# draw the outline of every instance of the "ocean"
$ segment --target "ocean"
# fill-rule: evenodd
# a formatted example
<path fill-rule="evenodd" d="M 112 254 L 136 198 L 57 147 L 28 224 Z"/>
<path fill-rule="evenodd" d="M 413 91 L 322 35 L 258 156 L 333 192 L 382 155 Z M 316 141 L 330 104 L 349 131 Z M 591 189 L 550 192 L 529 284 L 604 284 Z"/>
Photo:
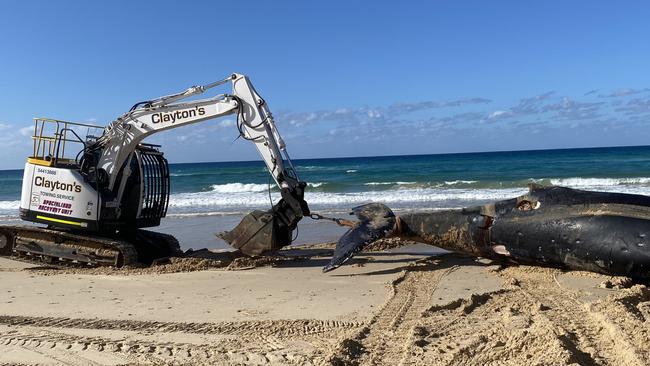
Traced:
<path fill-rule="evenodd" d="M 650 195 L 650 146 L 638 147 L 624 147 L 454 154 L 310 159 L 294 159 L 294 166 L 301 179 L 309 183 L 305 196 L 312 210 L 327 213 L 344 212 L 357 205 L 369 202 L 382 202 L 397 211 L 414 210 L 431 210 L 460 207 L 513 197 L 525 193 L 529 183 L 552 184 L 590 190 L 611 191 Z M 266 209 L 279 199 L 279 193 L 261 161 L 170 164 L 172 189 L 168 217 L 239 215 L 255 209 Z M 0 170 L 0 220 L 14 220 L 17 216 L 21 186 L 22 170 Z"/>

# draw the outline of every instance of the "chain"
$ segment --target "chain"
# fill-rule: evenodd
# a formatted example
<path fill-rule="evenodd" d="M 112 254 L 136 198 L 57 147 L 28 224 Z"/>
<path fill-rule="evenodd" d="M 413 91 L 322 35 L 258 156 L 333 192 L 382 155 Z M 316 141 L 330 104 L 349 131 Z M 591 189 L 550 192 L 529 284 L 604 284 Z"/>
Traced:
<path fill-rule="evenodd" d="M 316 213 L 312 213 L 311 215 L 310 213 L 310 218 L 314 220 L 327 220 L 335 222 L 335 223 L 340 226 L 355 227 L 357 223 L 353 221 L 340 218 L 336 218 L 324 216 Z"/>

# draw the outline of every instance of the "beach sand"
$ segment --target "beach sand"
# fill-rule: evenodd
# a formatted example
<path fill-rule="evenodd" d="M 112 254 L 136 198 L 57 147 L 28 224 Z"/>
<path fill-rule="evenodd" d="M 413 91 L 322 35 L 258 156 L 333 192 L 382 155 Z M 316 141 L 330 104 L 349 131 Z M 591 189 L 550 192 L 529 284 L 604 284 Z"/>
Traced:
<path fill-rule="evenodd" d="M 506 268 L 488 261 L 439 252 L 423 245 L 410 245 L 360 254 L 344 267 L 324 275 L 320 270 L 332 254 L 331 245 L 318 245 L 281 251 L 282 258 L 241 259 L 225 252 L 207 253 L 211 259 L 192 259 L 146 269 L 48 269 L 0 258 L 0 364 L 28 364 L 117 365 L 121 364 L 364 365 L 484 365 L 489 364 L 528 365 L 648 365 L 650 356 L 650 290 L 622 279 L 593 274 L 523 266 Z"/>

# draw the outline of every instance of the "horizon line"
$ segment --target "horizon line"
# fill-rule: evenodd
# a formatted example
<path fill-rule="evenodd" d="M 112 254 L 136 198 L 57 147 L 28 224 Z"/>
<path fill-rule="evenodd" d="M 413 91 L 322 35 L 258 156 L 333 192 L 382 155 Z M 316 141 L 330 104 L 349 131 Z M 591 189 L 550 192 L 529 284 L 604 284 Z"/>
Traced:
<path fill-rule="evenodd" d="M 485 154 L 506 153 L 513 153 L 549 151 L 578 150 L 603 149 L 608 148 L 637 148 L 650 147 L 650 145 L 618 145 L 616 146 L 599 146 L 581 147 L 573 148 L 569 147 L 563 148 L 546 148 L 532 149 L 510 150 L 471 151 L 450 153 L 436 153 L 414 154 L 405 154 L 361 156 L 347 156 L 329 157 L 307 158 L 293 158 L 292 161 L 309 160 L 322 160 L 345 159 L 374 158 L 403 157 L 428 156 L 462 155 L 469 155 L 487 153 Z M 222 163 L 252 163 L 259 162 L 263 164 L 263 161 L 259 160 L 232 160 L 228 161 L 210 161 L 188 162 L 169 162 L 169 164 L 199 164 Z M 6 171 L 23 170 L 23 168 L 15 168 L 11 169 L 0 169 L 0 171 Z"/>
<path fill-rule="evenodd" d="M 345 156 L 329 157 L 301 158 L 292 158 L 291 161 L 310 160 L 322 160 L 345 159 L 372 158 L 387 157 L 403 157 L 426 156 L 461 155 L 468 155 L 486 153 L 497 153 L 528 152 L 551 151 L 574 150 L 604 149 L 607 148 L 641 148 L 646 147 L 650 148 L 650 145 L 617 145 L 615 146 L 595 146 L 571 148 L 546 148 L 532 149 L 508 150 L 469 151 L 462 152 L 411 154 L 378 155 Z M 190 162 L 170 162 L 170 164 L 198 164 L 221 163 L 237 163 L 264 162 L 260 160 L 236 160 L 232 161 L 212 161 Z"/>

